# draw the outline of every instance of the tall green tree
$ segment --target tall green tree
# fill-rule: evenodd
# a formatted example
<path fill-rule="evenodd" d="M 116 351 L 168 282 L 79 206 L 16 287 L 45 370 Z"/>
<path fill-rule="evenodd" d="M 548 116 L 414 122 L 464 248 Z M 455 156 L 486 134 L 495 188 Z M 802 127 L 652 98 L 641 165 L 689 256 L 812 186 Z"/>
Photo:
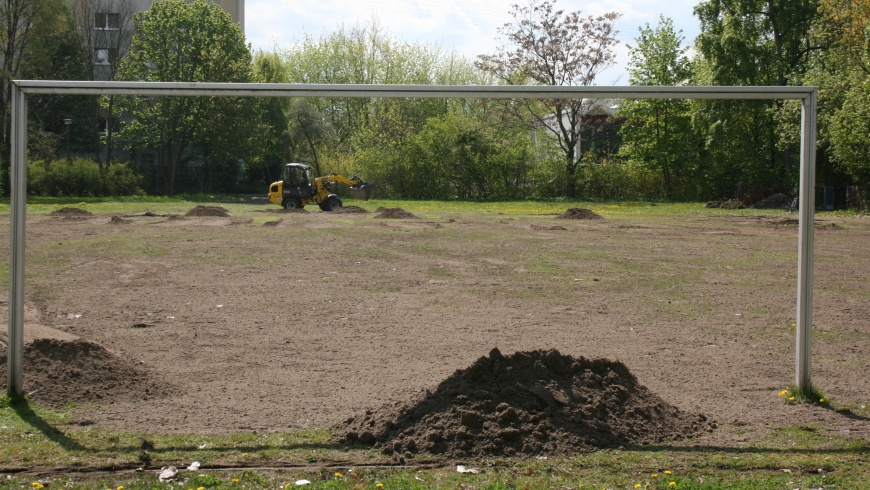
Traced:
<path fill-rule="evenodd" d="M 689 102 L 679 99 L 661 100 L 625 100 L 619 108 L 619 116 L 626 118 L 622 130 L 623 142 L 620 151 L 632 164 L 661 172 L 665 197 L 674 198 L 674 188 L 691 166 L 696 147 L 692 142 L 695 138 L 692 130 Z M 682 31 L 675 31 L 672 20 L 661 16 L 657 27 L 652 28 L 647 24 L 641 28 L 634 46 L 629 46 L 630 60 L 628 68 L 630 85 L 640 85 L 678 86 L 690 84 L 692 77 L 692 65 L 687 55 L 688 47 L 683 45 Z"/>
<path fill-rule="evenodd" d="M 478 56 L 476 67 L 507 83 L 564 86 L 589 86 L 601 72 L 613 65 L 615 58 L 613 49 L 617 43 L 615 24 L 620 15 L 612 12 L 599 16 L 583 16 L 580 11 L 568 12 L 556 9 L 555 0 L 539 0 L 525 5 L 513 4 L 510 14 L 513 19 L 498 30 L 503 39 L 495 54 Z M 572 198 L 576 192 L 576 172 L 582 156 L 580 145 L 586 104 L 581 99 L 557 99 L 540 102 L 525 101 L 516 105 L 554 136 L 565 156 L 565 193 Z"/>
<path fill-rule="evenodd" d="M 153 4 L 149 10 L 138 14 L 134 17 L 135 33 L 129 53 L 120 64 L 118 78 L 123 80 L 213 82 L 251 82 L 252 56 L 239 27 L 220 6 L 207 0 L 163 0 Z M 174 195 L 178 166 L 194 144 L 220 139 L 224 144 L 222 154 L 210 156 L 213 163 L 236 168 L 252 135 L 246 128 L 256 131 L 257 126 L 228 120 L 223 116 L 230 113 L 235 118 L 250 118 L 255 106 L 251 102 L 230 97 L 127 97 L 118 102 L 121 110 L 134 118 L 124 125 L 118 137 L 127 148 L 154 148 L 159 150 L 159 163 L 163 171 L 166 193 Z"/>
<path fill-rule="evenodd" d="M 799 81 L 806 70 L 810 55 L 820 47 L 813 43 L 809 33 L 817 11 L 817 0 L 778 1 L 774 0 L 705 0 L 694 7 L 701 24 L 701 32 L 695 43 L 700 57 L 698 65 L 699 83 L 718 85 L 790 85 Z M 778 188 L 783 191 L 797 183 L 797 153 L 794 139 L 787 134 L 793 124 L 781 124 L 791 113 L 782 101 L 771 102 L 751 101 L 710 101 L 700 104 L 695 121 L 705 133 L 708 144 L 704 149 L 705 172 L 711 181 L 720 182 L 717 192 L 724 193 L 737 188 L 739 181 L 757 189 Z"/>

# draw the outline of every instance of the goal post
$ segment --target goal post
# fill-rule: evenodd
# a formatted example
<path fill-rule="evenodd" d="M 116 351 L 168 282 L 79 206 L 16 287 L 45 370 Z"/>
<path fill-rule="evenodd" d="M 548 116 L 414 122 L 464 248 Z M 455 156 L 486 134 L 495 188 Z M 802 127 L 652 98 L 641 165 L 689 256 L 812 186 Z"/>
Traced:
<path fill-rule="evenodd" d="M 811 334 L 813 289 L 812 284 L 813 270 L 817 87 L 745 86 L 588 86 L 584 87 L 548 86 L 406 85 L 298 84 L 87 81 L 49 81 L 14 80 L 11 92 L 11 117 L 10 262 L 9 273 L 10 277 L 7 350 L 7 391 L 10 396 L 23 395 L 23 346 L 26 196 L 27 94 L 85 95 L 296 97 L 405 98 L 566 99 L 606 98 L 615 99 L 662 99 L 801 100 L 801 126 L 797 294 L 795 385 L 805 392 L 811 390 Z"/>

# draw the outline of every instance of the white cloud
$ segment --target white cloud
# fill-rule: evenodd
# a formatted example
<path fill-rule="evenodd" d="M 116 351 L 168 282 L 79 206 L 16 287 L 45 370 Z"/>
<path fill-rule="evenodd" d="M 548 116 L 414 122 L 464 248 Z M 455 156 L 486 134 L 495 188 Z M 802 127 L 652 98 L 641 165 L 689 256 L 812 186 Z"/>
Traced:
<path fill-rule="evenodd" d="M 488 0 L 474 1 L 442 0 L 438 2 L 415 0 L 293 0 L 247 0 L 246 5 L 246 37 L 255 49 L 271 50 L 275 46 L 286 47 L 308 35 L 316 38 L 343 25 L 367 24 L 374 19 L 394 37 L 416 43 L 435 43 L 471 58 L 477 55 L 494 51 L 498 43 L 498 28 L 510 20 L 510 6 L 518 0 Z M 625 67 L 628 61 L 628 52 L 625 45 L 631 44 L 643 24 L 657 25 L 660 14 L 672 18 L 677 29 L 682 29 L 687 42 L 691 42 L 698 33 L 698 24 L 691 11 L 698 0 L 628 0 L 600 1 L 560 0 L 556 6 L 567 11 L 579 10 L 588 15 L 596 15 L 611 11 L 620 12 L 622 16 L 617 23 L 619 46 L 617 50 L 618 65 L 600 76 L 597 83 L 604 85 L 628 83 Z"/>

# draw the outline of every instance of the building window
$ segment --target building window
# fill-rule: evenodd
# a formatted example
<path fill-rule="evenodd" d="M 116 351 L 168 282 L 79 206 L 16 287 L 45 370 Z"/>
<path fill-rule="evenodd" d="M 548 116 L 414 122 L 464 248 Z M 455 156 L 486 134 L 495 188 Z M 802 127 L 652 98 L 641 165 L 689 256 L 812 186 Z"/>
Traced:
<path fill-rule="evenodd" d="M 119 119 L 116 117 L 111 118 L 103 117 L 98 122 L 98 131 L 100 135 L 106 135 L 110 128 L 113 133 L 119 131 Z"/>
<path fill-rule="evenodd" d="M 112 65 L 116 60 L 118 56 L 118 50 L 115 48 L 95 48 L 95 54 L 94 65 Z"/>
<path fill-rule="evenodd" d="M 120 29 L 120 13 L 96 13 L 94 19 L 94 28 L 100 30 L 116 30 Z"/>

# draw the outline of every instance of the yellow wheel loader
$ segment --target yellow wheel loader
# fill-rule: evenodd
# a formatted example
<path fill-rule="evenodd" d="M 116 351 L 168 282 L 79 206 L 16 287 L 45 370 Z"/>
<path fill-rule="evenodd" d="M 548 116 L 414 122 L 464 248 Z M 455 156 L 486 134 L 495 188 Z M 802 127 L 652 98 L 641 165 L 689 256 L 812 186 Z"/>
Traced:
<path fill-rule="evenodd" d="M 349 178 L 336 174 L 318 177 L 312 180 L 310 166 L 302 163 L 288 163 L 282 167 L 282 180 L 271 184 L 269 190 L 269 199 L 272 203 L 283 206 L 284 209 L 301 209 L 310 204 L 318 204 L 322 211 L 333 211 L 342 207 L 342 202 L 336 194 L 332 193 L 331 184 L 336 183 L 346 184 L 353 190 L 358 192 L 364 200 L 368 200 L 372 191 L 372 184 L 365 182 L 356 176 Z"/>

